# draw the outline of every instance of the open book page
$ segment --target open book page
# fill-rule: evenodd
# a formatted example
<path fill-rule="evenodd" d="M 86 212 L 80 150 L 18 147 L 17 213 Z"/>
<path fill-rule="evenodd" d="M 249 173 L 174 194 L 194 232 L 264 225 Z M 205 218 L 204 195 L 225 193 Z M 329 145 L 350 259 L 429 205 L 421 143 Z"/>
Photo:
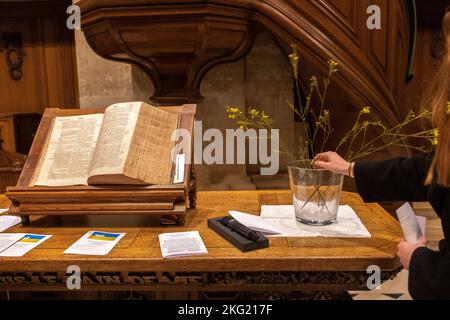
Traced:
<path fill-rule="evenodd" d="M 53 127 L 51 133 L 45 144 L 43 154 L 38 164 L 37 174 L 33 178 L 32 185 L 51 186 L 87 185 L 87 178 L 90 165 L 99 134 L 103 118 L 103 114 L 86 115 L 62 117 L 54 118 Z"/>
<path fill-rule="evenodd" d="M 126 176 L 140 180 L 150 184 L 169 184 L 173 183 L 172 174 L 172 153 L 175 142 L 171 140 L 173 132 L 178 128 L 180 118 L 179 114 L 167 112 L 143 103 L 139 115 L 124 170 Z"/>
<path fill-rule="evenodd" d="M 123 174 L 123 170 L 127 157 L 141 106 L 142 102 L 132 102 L 128 103 L 120 103 L 109 106 L 105 111 L 104 118 L 102 126 L 94 153 L 89 173 L 89 177 L 101 175 L 119 175 Z M 89 179 L 91 184 L 93 179 Z"/>

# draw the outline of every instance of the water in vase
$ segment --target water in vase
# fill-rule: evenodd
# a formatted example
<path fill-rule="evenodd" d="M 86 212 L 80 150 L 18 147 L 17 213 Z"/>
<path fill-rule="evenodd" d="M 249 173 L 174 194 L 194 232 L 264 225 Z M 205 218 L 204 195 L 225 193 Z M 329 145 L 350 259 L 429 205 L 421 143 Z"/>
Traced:
<path fill-rule="evenodd" d="M 293 202 L 296 218 L 299 221 L 311 225 L 327 225 L 335 222 L 337 218 L 337 214 L 339 203 L 340 186 L 330 186 L 313 188 L 302 186 L 296 186 L 294 189 L 295 191 L 293 195 Z"/>
<path fill-rule="evenodd" d="M 343 180 L 343 175 L 324 170 L 315 169 L 311 167 L 311 160 L 303 160 L 291 163 L 288 165 L 290 181 L 290 185 L 293 199 L 293 204 L 295 211 L 296 219 L 301 222 L 310 225 L 327 225 L 335 222 L 337 218 L 337 212 L 338 210 Z"/>

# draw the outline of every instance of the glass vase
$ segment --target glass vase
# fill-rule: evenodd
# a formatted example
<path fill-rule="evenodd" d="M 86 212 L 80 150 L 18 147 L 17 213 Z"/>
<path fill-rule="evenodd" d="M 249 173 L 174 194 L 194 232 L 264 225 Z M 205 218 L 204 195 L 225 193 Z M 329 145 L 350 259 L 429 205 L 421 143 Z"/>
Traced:
<path fill-rule="evenodd" d="M 313 160 L 300 160 L 288 164 L 290 183 L 296 219 L 300 222 L 309 225 L 320 226 L 332 224 L 336 221 L 343 181 L 343 174 L 339 174 L 321 169 L 314 169 L 311 164 Z"/>

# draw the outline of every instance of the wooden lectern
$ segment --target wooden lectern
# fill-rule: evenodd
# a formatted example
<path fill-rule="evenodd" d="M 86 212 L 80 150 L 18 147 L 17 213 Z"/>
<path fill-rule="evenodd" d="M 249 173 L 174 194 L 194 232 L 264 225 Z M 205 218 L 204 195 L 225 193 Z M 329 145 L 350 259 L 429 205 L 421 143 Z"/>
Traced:
<path fill-rule="evenodd" d="M 189 163 L 185 163 L 184 178 L 184 183 L 165 185 L 133 186 L 128 185 L 82 186 L 47 187 L 29 185 L 37 167 L 47 136 L 51 133 L 53 118 L 60 116 L 70 116 L 103 113 L 104 109 L 68 109 L 48 108 L 44 113 L 28 157 L 16 186 L 7 188 L 6 196 L 11 200 L 10 215 L 22 216 L 22 225 L 30 224 L 30 215 L 122 215 L 139 214 L 161 216 L 161 224 L 176 224 L 183 225 L 187 208 L 194 208 L 196 204 L 196 184 L 193 166 Z M 177 106 L 159 107 L 163 110 L 181 114 L 180 128 L 187 130 L 193 138 L 193 131 L 196 109 L 196 105 L 190 104 Z M 192 147 L 187 150 L 183 150 L 186 159 L 193 159 Z"/>

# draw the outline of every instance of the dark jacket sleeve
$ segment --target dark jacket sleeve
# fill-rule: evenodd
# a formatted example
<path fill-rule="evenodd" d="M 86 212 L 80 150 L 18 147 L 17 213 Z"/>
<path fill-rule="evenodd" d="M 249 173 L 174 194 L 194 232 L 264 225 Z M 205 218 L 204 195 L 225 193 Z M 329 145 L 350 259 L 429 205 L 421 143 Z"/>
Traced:
<path fill-rule="evenodd" d="M 427 201 L 427 195 L 428 187 L 423 185 L 429 168 L 431 155 L 424 154 L 408 158 L 395 158 L 383 161 L 374 161 L 356 162 L 354 169 L 354 173 L 357 190 L 361 197 L 367 202 L 398 201 Z"/>
<path fill-rule="evenodd" d="M 439 252 L 433 251 L 425 247 L 415 249 L 411 259 L 409 274 L 409 291 L 411 296 L 415 299 L 450 299 L 450 256 L 448 252 Z"/>

